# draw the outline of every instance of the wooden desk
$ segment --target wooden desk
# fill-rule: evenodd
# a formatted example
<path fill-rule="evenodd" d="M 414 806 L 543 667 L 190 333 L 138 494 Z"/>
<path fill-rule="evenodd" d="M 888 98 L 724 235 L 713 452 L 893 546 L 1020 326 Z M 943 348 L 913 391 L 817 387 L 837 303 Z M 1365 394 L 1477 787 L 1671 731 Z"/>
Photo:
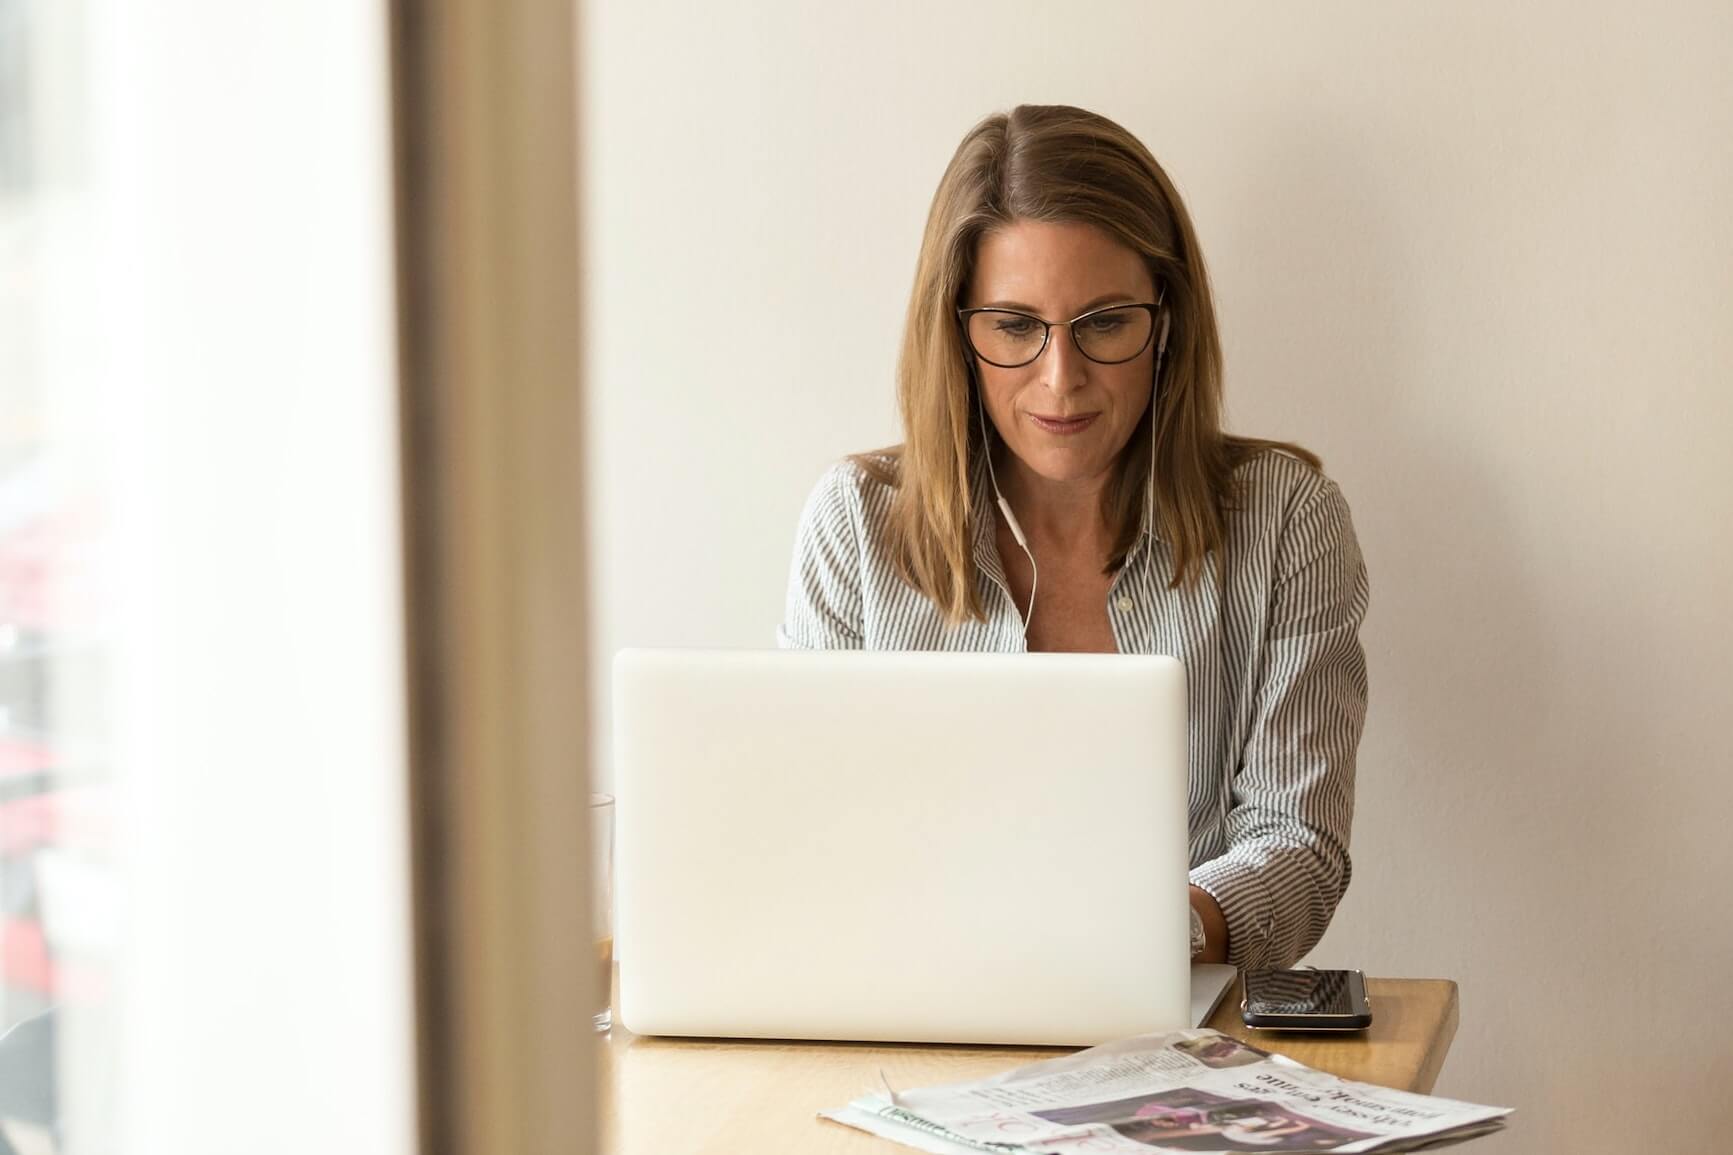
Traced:
<path fill-rule="evenodd" d="M 852 1153 L 883 1155 L 905 1148 L 815 1116 L 819 1110 L 839 1106 L 880 1086 L 880 1070 L 898 1090 L 978 1078 L 1035 1060 L 1067 1053 L 1065 1049 L 667 1039 L 635 1036 L 617 1027 L 603 1045 L 598 1068 L 603 1152 L 607 1155 L 672 1155 L 755 1152 Z M 1209 1022 L 1211 1027 L 1345 1078 L 1423 1092 L 1433 1087 L 1458 1024 L 1457 987 L 1448 980 L 1368 980 L 1375 1024 L 1366 1035 L 1331 1038 L 1249 1031 L 1238 1019 L 1238 983 Z"/>

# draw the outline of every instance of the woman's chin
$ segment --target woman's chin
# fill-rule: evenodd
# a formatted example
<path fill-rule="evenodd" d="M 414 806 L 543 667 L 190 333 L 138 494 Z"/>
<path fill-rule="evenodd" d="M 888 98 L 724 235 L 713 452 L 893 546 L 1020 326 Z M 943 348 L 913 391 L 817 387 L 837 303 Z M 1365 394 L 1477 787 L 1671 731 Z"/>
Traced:
<path fill-rule="evenodd" d="M 1112 458 L 1097 452 L 1085 452 L 1081 448 L 1068 448 L 1040 449 L 1026 454 L 1018 453 L 1021 463 L 1032 473 L 1042 480 L 1057 485 L 1073 484 L 1101 477 L 1112 465 Z"/>

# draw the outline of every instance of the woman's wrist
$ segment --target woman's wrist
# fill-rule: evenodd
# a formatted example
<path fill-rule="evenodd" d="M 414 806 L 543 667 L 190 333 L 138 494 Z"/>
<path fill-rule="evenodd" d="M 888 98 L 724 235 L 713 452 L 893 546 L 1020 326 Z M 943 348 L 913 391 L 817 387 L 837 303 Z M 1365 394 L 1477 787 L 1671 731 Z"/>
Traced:
<path fill-rule="evenodd" d="M 1195 885 L 1190 885 L 1190 902 L 1192 910 L 1196 913 L 1204 928 L 1204 948 L 1192 961 L 1210 963 L 1226 962 L 1228 955 L 1228 935 L 1225 917 L 1214 897 Z"/>

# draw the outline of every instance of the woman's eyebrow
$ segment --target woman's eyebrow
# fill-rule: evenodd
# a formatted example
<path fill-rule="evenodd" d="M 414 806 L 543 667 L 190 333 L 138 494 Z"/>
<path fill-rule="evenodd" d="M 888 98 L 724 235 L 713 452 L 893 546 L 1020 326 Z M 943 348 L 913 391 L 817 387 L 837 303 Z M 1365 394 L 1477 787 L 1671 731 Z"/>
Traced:
<path fill-rule="evenodd" d="M 1110 293 L 1098 297 L 1083 306 L 1077 316 L 1103 306 L 1116 303 L 1131 303 L 1137 299 L 1133 293 Z M 1014 310 L 1038 315 L 1038 311 L 1032 306 L 1022 302 L 1009 300 L 989 301 L 980 307 Z"/>

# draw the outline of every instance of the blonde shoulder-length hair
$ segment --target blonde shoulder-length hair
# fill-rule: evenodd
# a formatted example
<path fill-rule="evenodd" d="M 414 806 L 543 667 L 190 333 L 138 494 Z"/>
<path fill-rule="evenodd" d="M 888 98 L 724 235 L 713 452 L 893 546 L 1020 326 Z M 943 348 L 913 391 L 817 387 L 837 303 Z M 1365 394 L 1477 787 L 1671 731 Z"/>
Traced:
<path fill-rule="evenodd" d="M 1152 421 L 1140 422 L 1104 494 L 1104 515 L 1117 532 L 1106 573 L 1120 568 L 1141 531 L 1145 493 L 1153 464 L 1155 530 L 1173 547 L 1173 588 L 1198 582 L 1208 555 L 1224 547 L 1225 513 L 1234 503 L 1233 471 L 1244 461 L 1267 450 L 1282 450 L 1319 469 L 1318 457 L 1293 444 L 1227 435 L 1221 430 L 1221 349 L 1207 273 L 1188 214 L 1167 174 L 1137 138 L 1108 118 L 1073 107 L 1024 105 L 981 121 L 965 136 L 939 182 L 925 226 L 898 367 L 898 395 L 905 440 L 902 445 L 852 459 L 872 476 L 896 489 L 888 528 L 891 557 L 902 579 L 931 599 L 952 623 L 986 617 L 978 594 L 970 528 L 979 512 L 972 484 L 977 455 L 991 450 L 977 421 L 973 376 L 957 318 L 983 235 L 1018 219 L 1091 224 L 1143 256 L 1171 321 Z"/>

